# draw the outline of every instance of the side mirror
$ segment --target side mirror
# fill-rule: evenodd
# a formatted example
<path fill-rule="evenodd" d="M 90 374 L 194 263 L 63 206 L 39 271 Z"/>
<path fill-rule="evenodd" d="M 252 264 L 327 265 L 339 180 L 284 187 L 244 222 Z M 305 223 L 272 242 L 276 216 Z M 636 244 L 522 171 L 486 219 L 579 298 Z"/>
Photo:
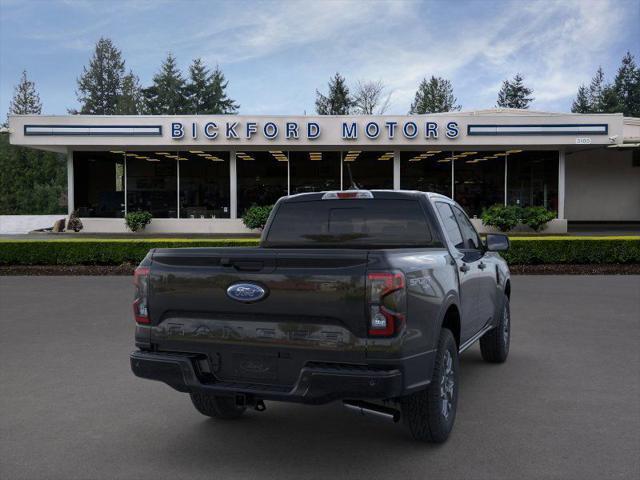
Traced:
<path fill-rule="evenodd" d="M 508 250 L 510 246 L 510 242 L 508 236 L 500 234 L 486 234 L 486 249 L 489 251 L 495 251 L 495 252 Z"/>

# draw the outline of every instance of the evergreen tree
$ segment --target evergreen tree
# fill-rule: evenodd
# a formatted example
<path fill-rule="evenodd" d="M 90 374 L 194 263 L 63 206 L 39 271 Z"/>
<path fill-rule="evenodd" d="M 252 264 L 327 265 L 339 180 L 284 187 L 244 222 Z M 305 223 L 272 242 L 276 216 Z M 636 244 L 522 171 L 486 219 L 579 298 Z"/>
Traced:
<path fill-rule="evenodd" d="M 457 100 L 453 93 L 453 88 L 450 81 L 440 77 L 431 76 L 429 80 L 425 78 L 421 81 L 410 109 L 409 114 L 422 114 L 443 112 L 456 111 L 460 110 L 461 106 L 456 104 Z"/>
<path fill-rule="evenodd" d="M 142 91 L 145 97 L 147 110 L 152 114 L 166 114 L 170 115 L 188 113 L 188 105 L 185 89 L 186 85 L 181 73 L 177 66 L 176 58 L 170 53 L 169 53 L 163 63 L 159 72 L 153 78 L 153 82 L 152 86 Z"/>
<path fill-rule="evenodd" d="M 604 113 L 604 92 L 607 87 L 603 70 L 600 65 L 597 70 L 589 85 L 589 100 L 591 111 L 591 113 Z"/>
<path fill-rule="evenodd" d="M 10 145 L 8 135 L 0 135 L 0 214 L 50 214 L 66 212 L 66 199 L 65 195 L 67 186 L 66 167 L 66 158 L 59 154 Z M 9 112 L 13 114 L 41 114 L 42 107 L 34 83 L 28 80 L 24 71 L 10 103 Z"/>
<path fill-rule="evenodd" d="M 14 88 L 14 95 L 10 103 L 9 109 L 9 113 L 18 115 L 33 114 L 41 114 L 42 108 L 41 102 L 33 81 L 28 80 L 26 70 L 23 70 L 19 84 Z"/>
<path fill-rule="evenodd" d="M 576 113 L 591 113 L 591 105 L 590 101 L 589 92 L 585 86 L 581 85 L 578 90 L 576 98 L 572 103 L 571 112 Z"/>
<path fill-rule="evenodd" d="M 88 67 L 83 67 L 83 73 L 77 81 L 78 85 L 77 96 L 81 106 L 80 113 L 85 114 L 112 115 L 117 113 L 117 106 L 122 87 L 122 82 L 125 75 L 125 63 L 120 52 L 109 38 L 100 38 L 96 45 L 95 50 Z"/>
<path fill-rule="evenodd" d="M 351 97 L 345 79 L 337 72 L 334 77 L 329 80 L 329 91 L 327 97 L 316 89 L 316 110 L 319 115 L 346 115 L 350 113 L 355 102 Z"/>
<path fill-rule="evenodd" d="M 228 84 L 222 71 L 217 66 L 212 74 L 208 85 L 208 89 L 210 92 L 209 107 L 206 113 L 219 114 L 236 114 L 240 106 L 233 100 L 227 97 L 226 90 Z"/>
<path fill-rule="evenodd" d="M 189 111 L 194 114 L 232 114 L 236 113 L 239 107 L 233 100 L 228 98 L 226 94 L 226 90 L 228 83 L 225 79 L 224 74 L 217 65 L 211 74 L 204 64 L 201 59 L 195 59 L 189 69 L 190 78 L 185 90 L 187 98 Z"/>
<path fill-rule="evenodd" d="M 533 90 L 525 86 L 523 81 L 524 79 L 519 73 L 514 76 L 513 81 L 506 80 L 503 82 L 502 87 L 498 94 L 497 106 L 504 108 L 527 109 L 534 98 L 530 96 L 533 92 Z"/>
<path fill-rule="evenodd" d="M 144 113 L 144 100 L 138 77 L 130 71 L 130 72 L 122 78 L 121 92 L 117 100 L 116 109 L 117 114 L 128 115 L 138 115 Z"/>
<path fill-rule="evenodd" d="M 640 117 L 640 70 L 636 65 L 633 55 L 629 52 L 623 57 L 621 65 L 618 70 L 613 86 L 622 111 L 625 116 L 629 116 Z"/>

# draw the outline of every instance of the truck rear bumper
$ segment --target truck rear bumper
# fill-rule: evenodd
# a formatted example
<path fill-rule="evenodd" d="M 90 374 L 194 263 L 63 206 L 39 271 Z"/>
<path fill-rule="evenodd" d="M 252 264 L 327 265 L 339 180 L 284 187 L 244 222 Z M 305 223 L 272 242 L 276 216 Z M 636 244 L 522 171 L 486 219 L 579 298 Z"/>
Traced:
<path fill-rule="evenodd" d="M 181 392 L 191 392 L 200 391 L 220 395 L 233 395 L 240 394 L 260 399 L 319 404 L 341 399 L 386 399 L 400 396 L 403 392 L 403 373 L 397 369 L 374 368 L 363 366 L 326 363 L 313 363 L 302 368 L 294 386 L 268 385 L 249 383 L 212 381 L 202 381 L 196 373 L 196 362 L 199 355 L 135 351 L 130 357 L 132 371 L 137 377 L 161 381 Z"/>

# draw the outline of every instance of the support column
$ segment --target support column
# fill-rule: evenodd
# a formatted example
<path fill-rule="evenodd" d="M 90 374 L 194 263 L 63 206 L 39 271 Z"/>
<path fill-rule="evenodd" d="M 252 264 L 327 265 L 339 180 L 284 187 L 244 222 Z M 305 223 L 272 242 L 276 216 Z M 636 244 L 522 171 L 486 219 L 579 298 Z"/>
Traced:
<path fill-rule="evenodd" d="M 237 219 L 237 180 L 236 157 L 236 151 L 232 150 L 230 153 L 230 219 Z"/>
<path fill-rule="evenodd" d="M 401 190 L 401 171 L 400 154 L 400 150 L 394 150 L 393 165 L 393 190 Z"/>
<path fill-rule="evenodd" d="M 68 212 L 69 216 L 75 209 L 74 176 L 73 151 L 69 149 L 67 151 L 67 180 Z"/>
<path fill-rule="evenodd" d="M 504 157 L 505 159 L 504 172 L 504 206 L 506 206 L 508 201 L 508 152 Z"/>
<path fill-rule="evenodd" d="M 558 219 L 565 219 L 565 153 L 565 149 L 561 149 L 559 152 L 559 159 L 558 182 Z"/>

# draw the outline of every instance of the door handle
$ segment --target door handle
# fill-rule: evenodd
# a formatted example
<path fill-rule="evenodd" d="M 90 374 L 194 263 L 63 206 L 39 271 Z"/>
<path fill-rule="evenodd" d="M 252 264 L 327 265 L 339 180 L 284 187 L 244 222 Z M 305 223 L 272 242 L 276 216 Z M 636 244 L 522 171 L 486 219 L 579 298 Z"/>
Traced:
<path fill-rule="evenodd" d="M 465 262 L 464 264 L 460 266 L 460 271 L 465 273 L 469 271 L 470 269 L 470 268 Z"/>
<path fill-rule="evenodd" d="M 480 262 L 478 266 L 479 269 L 483 270 L 488 266 L 482 262 Z"/>

